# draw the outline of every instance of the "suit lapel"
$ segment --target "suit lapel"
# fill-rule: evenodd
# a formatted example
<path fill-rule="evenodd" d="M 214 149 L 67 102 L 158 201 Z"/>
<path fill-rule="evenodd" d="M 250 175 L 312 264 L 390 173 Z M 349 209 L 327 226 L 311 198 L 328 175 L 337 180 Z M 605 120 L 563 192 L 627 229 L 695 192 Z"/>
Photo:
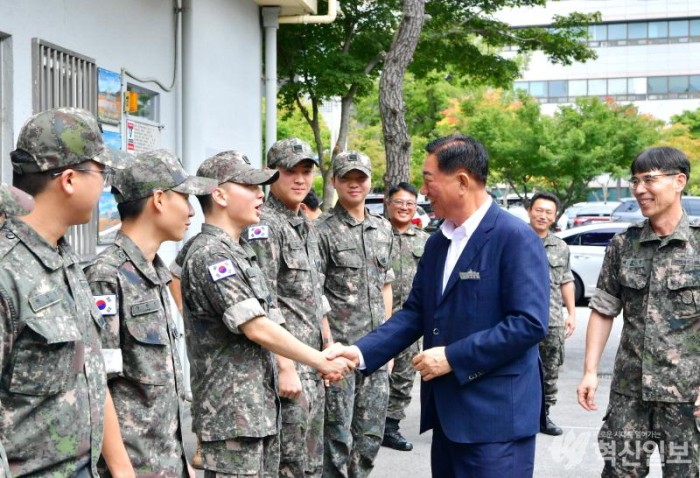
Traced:
<path fill-rule="evenodd" d="M 478 256 L 483 247 L 490 238 L 490 234 L 494 227 L 496 218 L 500 212 L 500 208 L 494 202 L 489 209 L 472 236 L 470 237 L 466 246 L 454 267 L 444 291 L 441 295 L 439 302 L 444 299 L 459 280 L 459 272 L 467 271 L 470 266 Z M 447 248 L 442 256 L 442 266 L 440 270 L 444 272 L 444 265 L 447 253 Z"/>

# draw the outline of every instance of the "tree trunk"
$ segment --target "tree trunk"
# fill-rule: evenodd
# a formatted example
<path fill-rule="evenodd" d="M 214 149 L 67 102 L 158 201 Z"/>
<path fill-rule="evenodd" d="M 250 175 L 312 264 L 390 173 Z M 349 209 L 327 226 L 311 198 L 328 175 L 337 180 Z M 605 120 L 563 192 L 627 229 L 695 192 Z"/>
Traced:
<path fill-rule="evenodd" d="M 405 120 L 405 106 L 403 98 L 403 79 L 408 66 L 412 60 L 424 22 L 425 0 L 403 0 L 403 16 L 392 45 L 385 59 L 379 86 L 379 103 L 385 147 L 387 165 L 384 179 L 385 195 L 390 187 L 400 182 L 409 180 L 410 139 Z"/>

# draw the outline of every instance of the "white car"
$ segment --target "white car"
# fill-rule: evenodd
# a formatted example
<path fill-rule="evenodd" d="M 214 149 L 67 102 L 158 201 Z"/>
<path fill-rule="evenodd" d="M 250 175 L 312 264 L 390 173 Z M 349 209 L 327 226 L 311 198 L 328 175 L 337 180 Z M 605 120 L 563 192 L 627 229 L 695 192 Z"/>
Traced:
<path fill-rule="evenodd" d="M 584 298 L 590 298 L 595 290 L 602 265 L 606 248 L 613 236 L 618 233 L 623 232 L 629 227 L 630 223 L 622 222 L 601 222 L 577 227 L 556 233 L 558 237 L 564 240 L 569 246 L 571 267 L 574 277 L 576 303 L 581 303 Z"/>

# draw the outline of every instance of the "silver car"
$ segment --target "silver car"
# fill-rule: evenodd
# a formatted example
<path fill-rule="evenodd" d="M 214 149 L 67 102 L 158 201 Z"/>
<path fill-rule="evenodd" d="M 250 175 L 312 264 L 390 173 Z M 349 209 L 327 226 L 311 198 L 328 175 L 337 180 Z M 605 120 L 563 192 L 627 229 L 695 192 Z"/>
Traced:
<path fill-rule="evenodd" d="M 575 288 L 575 299 L 577 304 L 592 296 L 595 290 L 602 265 L 606 248 L 613 236 L 626 230 L 630 224 L 625 222 L 600 222 L 568 229 L 555 234 L 569 244 L 571 267 L 574 276 Z"/>

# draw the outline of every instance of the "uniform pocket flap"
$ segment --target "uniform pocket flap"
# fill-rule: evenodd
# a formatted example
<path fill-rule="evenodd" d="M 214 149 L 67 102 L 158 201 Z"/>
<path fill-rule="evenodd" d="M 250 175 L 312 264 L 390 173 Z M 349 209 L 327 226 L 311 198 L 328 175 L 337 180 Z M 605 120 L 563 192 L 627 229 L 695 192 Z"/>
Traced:
<path fill-rule="evenodd" d="M 168 335 L 161 318 L 154 316 L 145 316 L 137 318 L 132 317 L 125 320 L 126 325 L 130 335 L 137 341 L 144 344 L 159 345 L 164 345 L 168 344 Z"/>
<path fill-rule="evenodd" d="M 81 335 L 72 317 L 48 316 L 49 317 L 34 316 L 26 319 L 25 324 L 32 330 L 45 339 L 47 344 L 53 344 L 71 342 L 75 342 L 81 340 Z"/>
<path fill-rule="evenodd" d="M 667 281 L 667 285 L 668 289 L 673 290 L 677 290 L 689 288 L 700 288 L 700 269 L 697 273 L 675 274 L 670 275 Z"/>
<path fill-rule="evenodd" d="M 623 269 L 620 274 L 619 278 L 620 284 L 626 287 L 638 290 L 640 290 L 646 287 L 648 281 L 648 277 L 644 271 L 645 270 L 636 271 Z"/>

